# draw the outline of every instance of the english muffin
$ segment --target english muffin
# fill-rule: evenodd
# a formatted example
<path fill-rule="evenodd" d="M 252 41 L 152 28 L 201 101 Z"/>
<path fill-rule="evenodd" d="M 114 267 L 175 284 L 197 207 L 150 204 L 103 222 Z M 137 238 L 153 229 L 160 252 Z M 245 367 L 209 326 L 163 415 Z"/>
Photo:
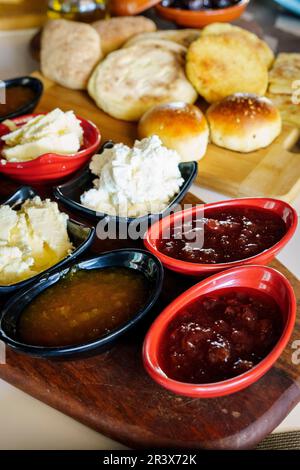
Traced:
<path fill-rule="evenodd" d="M 268 73 L 267 68 L 263 62 L 254 51 L 253 44 L 244 36 L 233 32 L 228 33 L 214 34 L 201 36 L 199 39 L 192 43 L 188 50 L 186 69 L 187 75 L 191 82 L 199 93 L 207 102 L 211 103 L 220 100 L 229 95 L 237 92 L 254 93 L 260 95 L 264 95 L 266 91 L 268 83 Z"/>
<path fill-rule="evenodd" d="M 189 29 L 183 29 L 181 30 L 166 30 L 147 33 L 142 33 L 135 36 L 131 39 L 127 41 L 124 47 L 128 47 L 137 43 L 155 39 L 159 39 L 171 41 L 175 42 L 185 47 L 189 47 L 192 42 L 199 38 L 201 34 L 199 30 Z"/>
<path fill-rule="evenodd" d="M 59 19 L 50 21 L 45 26 L 42 34 L 41 47 L 41 72 L 48 78 L 63 86 L 74 89 L 82 89 L 86 88 L 88 80 L 94 67 L 102 57 L 101 42 L 98 34 L 90 25 L 78 22 Z"/>
<path fill-rule="evenodd" d="M 255 50 L 258 55 L 267 67 L 270 68 L 274 60 L 274 53 L 265 41 L 261 40 L 259 37 L 245 29 L 232 25 L 229 23 L 212 23 L 204 28 L 201 35 L 206 35 L 228 33 L 234 32 L 236 34 L 243 35 L 246 39 L 252 43 L 255 48 Z"/>
<path fill-rule="evenodd" d="M 215 144 L 221 147 L 240 152 L 252 152 L 261 148 L 267 147 L 280 134 L 282 125 L 280 112 L 268 98 L 250 94 L 238 93 L 227 97 L 219 102 L 211 105 L 206 114 L 210 128 L 211 141 Z"/>
<path fill-rule="evenodd" d="M 89 94 L 96 102 L 98 106 L 113 117 L 130 121 L 138 120 L 148 109 L 157 104 L 178 100 L 193 103 L 197 97 L 197 93 L 186 77 L 184 72 L 185 54 L 185 48 L 169 41 L 161 41 L 160 45 L 144 43 L 112 52 L 95 68 L 88 85 Z"/>
<path fill-rule="evenodd" d="M 134 36 L 141 33 L 152 32 L 156 30 L 156 24 L 151 20 L 142 16 L 135 16 L 131 17 L 116 17 L 106 20 L 101 20 L 91 23 L 99 35 L 101 39 L 103 54 L 106 55 L 111 52 L 122 47 L 124 43 Z"/>

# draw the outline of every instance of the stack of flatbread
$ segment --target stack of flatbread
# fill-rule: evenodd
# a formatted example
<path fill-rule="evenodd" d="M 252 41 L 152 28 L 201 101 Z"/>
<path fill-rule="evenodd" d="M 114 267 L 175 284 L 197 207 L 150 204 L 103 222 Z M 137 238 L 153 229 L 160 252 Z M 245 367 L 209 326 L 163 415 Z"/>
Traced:
<path fill-rule="evenodd" d="M 269 85 L 268 96 L 279 109 L 281 113 L 283 120 L 288 123 L 300 127 L 300 53 L 280 53 L 276 59 L 269 75 Z"/>

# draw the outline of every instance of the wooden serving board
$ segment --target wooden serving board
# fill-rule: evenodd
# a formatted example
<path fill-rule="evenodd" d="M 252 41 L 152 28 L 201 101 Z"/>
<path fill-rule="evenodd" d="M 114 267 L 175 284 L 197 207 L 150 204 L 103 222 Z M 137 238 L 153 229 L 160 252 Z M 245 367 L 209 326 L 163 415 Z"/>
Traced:
<path fill-rule="evenodd" d="M 68 362 L 34 359 L 7 349 L 7 365 L 0 365 L 0 377 L 33 396 L 96 430 L 133 448 L 168 447 L 187 447 L 219 449 L 241 449 L 253 447 L 277 426 L 300 400 L 300 366 L 292 363 L 293 341 L 300 338 L 300 310 L 292 339 L 273 369 L 258 382 L 242 392 L 224 398 L 205 400 L 186 398 L 174 395 L 154 383 L 144 371 L 141 359 L 141 346 L 146 330 L 157 313 L 174 298 L 198 280 L 167 272 L 161 298 L 157 307 L 140 327 L 109 351 L 97 356 Z M 56 105 L 65 110 L 72 109 L 78 114 L 95 122 L 101 131 L 103 141 L 110 139 L 131 144 L 136 136 L 136 125 L 114 120 L 99 110 L 84 92 L 77 92 L 60 87 L 45 79 L 45 92 L 37 111 L 51 111 Z M 130 245 L 125 241 L 99 242 L 92 247 L 92 254 Z M 0 195 L 2 200 L 18 188 L 16 184 L 0 177 Z M 300 283 L 277 260 L 273 265 L 290 279 L 298 298 L 300 298 Z M 189 194 L 184 203 L 200 202 Z M 52 188 L 37 188 L 44 196 Z"/>

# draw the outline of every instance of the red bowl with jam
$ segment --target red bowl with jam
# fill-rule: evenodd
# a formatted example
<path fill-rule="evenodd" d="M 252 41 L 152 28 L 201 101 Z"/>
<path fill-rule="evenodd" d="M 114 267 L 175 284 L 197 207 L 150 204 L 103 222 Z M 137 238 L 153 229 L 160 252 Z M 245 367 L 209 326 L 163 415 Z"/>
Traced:
<path fill-rule="evenodd" d="M 291 238 L 296 230 L 298 218 L 296 211 L 287 203 L 283 201 L 269 198 L 244 198 L 196 206 L 170 215 L 161 219 L 151 226 L 145 236 L 144 245 L 161 260 L 164 266 L 172 270 L 183 274 L 197 276 L 209 275 L 230 268 L 247 264 L 268 264 L 278 254 Z"/>
<path fill-rule="evenodd" d="M 0 124 L 0 173 L 18 181 L 28 184 L 43 184 L 61 180 L 81 169 L 91 158 L 93 154 L 97 151 L 100 145 L 101 136 L 96 126 L 91 122 L 77 116 L 83 130 L 83 142 L 79 151 L 73 154 L 64 155 L 55 153 L 45 153 L 32 160 L 21 162 L 9 162 L 1 157 L 1 152 L 5 142 L 1 140 L 1 137 L 10 132 L 7 126 L 3 123 Z M 14 118 L 12 120 L 18 128 L 23 125 L 31 119 L 42 113 L 37 114 L 29 114 Z"/>
<path fill-rule="evenodd" d="M 296 320 L 296 300 L 294 292 L 288 280 L 280 272 L 268 267 L 254 265 L 234 268 L 212 276 L 194 286 L 173 301 L 155 320 L 145 338 L 143 349 L 143 357 L 145 369 L 156 382 L 176 394 L 198 398 L 209 398 L 223 396 L 242 390 L 260 379 L 273 365 L 279 357 L 289 341 Z"/>

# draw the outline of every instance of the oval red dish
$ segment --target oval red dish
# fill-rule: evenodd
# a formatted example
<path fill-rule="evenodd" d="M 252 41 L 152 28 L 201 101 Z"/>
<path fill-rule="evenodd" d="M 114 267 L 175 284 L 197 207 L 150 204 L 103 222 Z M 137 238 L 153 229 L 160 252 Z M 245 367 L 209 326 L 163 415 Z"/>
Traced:
<path fill-rule="evenodd" d="M 79 117 L 76 117 L 80 120 L 83 131 L 83 145 L 78 153 L 67 155 L 61 155 L 54 153 L 47 153 L 40 156 L 33 160 L 25 162 L 7 162 L 4 158 L 0 162 L 0 173 L 7 175 L 9 177 L 24 183 L 37 184 L 60 180 L 72 174 L 78 170 L 88 162 L 93 154 L 98 149 L 101 140 L 101 136 L 96 126 L 89 121 Z M 28 114 L 11 120 L 18 126 L 22 125 L 32 118 L 39 114 Z M 0 126 L 0 137 L 8 133 L 9 129 L 2 123 Z M 4 143 L 0 142 L 0 153 Z"/>
<path fill-rule="evenodd" d="M 150 328 L 146 336 L 143 347 L 143 356 L 144 366 L 149 375 L 159 384 L 177 394 L 197 398 L 212 398 L 227 395 L 242 390 L 260 379 L 274 364 L 288 343 L 295 323 L 296 315 L 296 300 L 294 292 L 288 280 L 280 273 L 272 268 L 261 266 L 246 266 L 235 268 L 212 276 L 194 286 L 177 298 L 159 315 Z M 175 319 L 182 309 L 203 295 L 215 293 L 226 288 L 234 289 L 240 287 L 247 288 L 270 295 L 278 305 L 283 318 L 282 334 L 270 353 L 260 362 L 250 370 L 242 374 L 224 381 L 206 384 L 183 383 L 168 377 L 163 369 L 160 351 L 165 332 L 171 321 Z"/>
<path fill-rule="evenodd" d="M 197 276 L 209 275 L 223 270 L 238 266 L 249 264 L 268 264 L 279 253 L 292 237 L 296 229 L 298 220 L 297 212 L 287 203 L 283 201 L 270 198 L 245 198 L 243 199 L 236 199 L 209 204 L 195 206 L 186 210 L 177 212 L 158 221 L 150 227 L 145 236 L 144 243 L 147 249 L 157 256 L 161 261 L 165 267 L 182 274 Z M 212 210 L 249 207 L 266 210 L 278 215 L 282 218 L 286 226 L 286 232 L 282 238 L 272 246 L 254 256 L 235 261 L 225 263 L 209 264 L 204 264 L 186 261 L 169 256 L 159 251 L 158 246 L 163 230 L 164 231 L 173 224 L 180 221 L 184 218 L 193 217 L 193 215 L 203 210 L 203 206 L 205 211 Z"/>
<path fill-rule="evenodd" d="M 196 28 L 203 27 L 211 23 L 218 22 L 229 22 L 241 16 L 247 7 L 250 0 L 241 0 L 238 4 L 228 7 L 220 9 L 211 9 L 194 11 L 175 8 L 164 7 L 160 4 L 155 7 L 160 16 L 168 20 L 173 21 L 179 25 L 189 27 Z"/>

